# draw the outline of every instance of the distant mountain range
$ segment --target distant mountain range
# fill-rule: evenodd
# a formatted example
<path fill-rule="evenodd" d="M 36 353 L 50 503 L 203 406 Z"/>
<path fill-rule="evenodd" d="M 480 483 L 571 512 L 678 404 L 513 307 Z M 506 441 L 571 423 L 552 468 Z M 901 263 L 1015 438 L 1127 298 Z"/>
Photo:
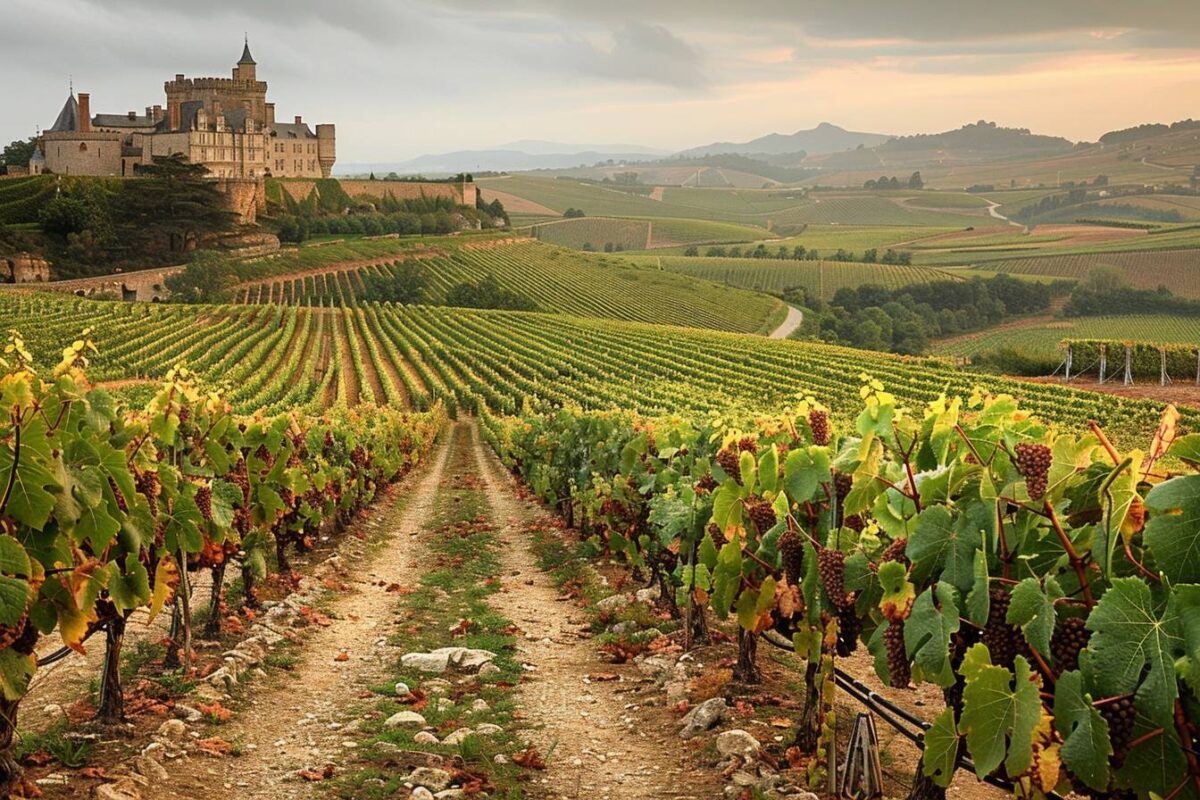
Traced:
<path fill-rule="evenodd" d="M 647 161 L 668 155 L 669 151 L 638 145 L 573 144 L 532 140 L 522 140 L 486 149 L 457 151 L 437 154 L 426 154 L 403 162 L 386 162 L 337 164 L 337 174 L 365 174 L 371 172 L 381 176 L 393 172 L 402 175 L 422 174 L 428 176 L 451 175 L 463 172 L 506 171 L 510 172 L 543 169 L 565 169 L 584 165 L 588 166 L 610 160 L 618 163 Z"/>
<path fill-rule="evenodd" d="M 871 147 L 884 143 L 893 137 L 883 134 L 848 131 L 838 126 L 823 122 L 813 129 L 801 130 L 791 134 L 771 134 L 742 143 L 720 142 L 681 151 L 678 155 L 690 157 L 732 153 L 751 155 L 777 155 L 803 152 L 809 155 L 818 155 L 854 149 L 860 146 Z"/>

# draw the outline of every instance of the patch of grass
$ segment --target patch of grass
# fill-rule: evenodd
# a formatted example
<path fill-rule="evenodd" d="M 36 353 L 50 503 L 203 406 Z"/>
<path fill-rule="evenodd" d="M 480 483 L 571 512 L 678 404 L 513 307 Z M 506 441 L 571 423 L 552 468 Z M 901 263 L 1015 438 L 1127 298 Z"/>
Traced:
<path fill-rule="evenodd" d="M 91 742 L 84 740 L 74 740 L 66 737 L 67 725 L 66 720 L 62 720 L 45 731 L 29 734 L 23 732 L 16 743 L 14 755 L 18 761 L 35 752 L 44 751 L 65 767 L 75 769 L 85 766 L 90 758 L 93 746 Z"/>
<path fill-rule="evenodd" d="M 387 682 L 371 690 L 379 696 L 374 705 L 374 718 L 365 720 L 359 728 L 368 738 L 357 754 L 367 764 L 339 779 L 336 789 L 338 796 L 366 800 L 405 795 L 404 775 L 389 767 L 388 745 L 461 758 L 467 772 L 487 777 L 492 786 L 489 796 L 514 799 L 526 796 L 520 784 L 524 770 L 510 763 L 496 764 L 496 754 L 510 754 L 522 748 L 513 691 L 524 671 L 517 660 L 513 622 L 490 607 L 489 598 L 500 589 L 499 539 L 488 519 L 490 511 L 485 493 L 477 488 L 462 485 L 455 478 L 473 469 L 474 459 L 462 430 L 456 433 L 444 480 L 423 533 L 428 543 L 427 568 L 414 592 L 400 597 L 398 631 L 390 639 L 400 652 L 416 652 L 457 645 L 496 652 L 496 672 L 483 676 L 431 675 L 407 669 L 397 663 Z M 456 729 L 489 723 L 501 726 L 503 732 L 488 736 L 470 735 L 456 745 L 414 742 L 415 731 L 384 728 L 382 722 L 397 711 L 413 709 L 394 695 L 394 683 L 399 681 L 427 694 L 427 704 L 419 711 L 440 739 Z M 452 682 L 442 691 L 434 691 L 434 678 Z M 472 708 L 482 698 L 487 707 Z"/>

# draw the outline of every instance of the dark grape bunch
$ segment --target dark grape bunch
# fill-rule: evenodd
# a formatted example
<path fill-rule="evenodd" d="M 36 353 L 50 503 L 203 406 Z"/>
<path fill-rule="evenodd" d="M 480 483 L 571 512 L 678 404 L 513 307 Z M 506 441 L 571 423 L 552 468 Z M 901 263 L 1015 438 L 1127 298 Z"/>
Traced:
<path fill-rule="evenodd" d="M 151 516 L 157 516 L 157 500 L 161 491 L 161 486 L 158 475 L 156 471 L 148 471 L 136 473 L 136 487 L 139 493 L 146 497 L 150 510 Z"/>
<path fill-rule="evenodd" d="M 778 547 L 781 557 L 783 568 L 788 582 L 793 585 L 799 585 L 803 577 L 804 571 L 803 565 L 804 549 L 803 543 L 799 535 L 793 531 L 788 530 L 781 535 L 778 541 Z"/>
<path fill-rule="evenodd" d="M 694 489 L 697 493 L 704 494 L 709 493 L 715 489 L 717 485 L 716 481 L 711 473 L 705 473 L 694 485 Z"/>
<path fill-rule="evenodd" d="M 732 478 L 735 482 L 741 483 L 740 460 L 740 456 L 739 452 L 729 449 L 723 449 L 717 454 L 716 461 L 728 476 Z"/>
<path fill-rule="evenodd" d="M 895 561 L 907 565 L 910 563 L 906 555 L 907 539 L 903 538 L 895 540 L 884 549 L 880 556 L 880 562 L 885 563 Z"/>
<path fill-rule="evenodd" d="M 1060 673 L 1078 669 L 1080 652 L 1087 646 L 1091 634 L 1086 628 L 1086 619 L 1079 617 L 1070 617 L 1059 621 L 1054 630 L 1051 640 L 1051 654 L 1056 668 Z"/>
<path fill-rule="evenodd" d="M 817 552 L 817 564 L 818 574 L 829 599 L 834 608 L 839 609 L 845 608 L 848 602 L 844 584 L 845 562 L 845 554 L 839 550 L 828 548 L 820 548 Z"/>
<path fill-rule="evenodd" d="M 889 621 L 883 633 L 883 642 L 885 646 L 887 665 L 891 686 L 895 688 L 907 688 L 911 680 L 911 670 L 906 651 L 904 640 L 904 622 Z"/>
<path fill-rule="evenodd" d="M 1006 619 L 1011 599 L 1007 590 L 994 586 L 990 591 L 989 615 L 981 640 L 988 649 L 993 664 L 1011 669 L 1018 654 L 1022 650 L 1023 638 L 1019 629 L 1007 623 Z"/>
<path fill-rule="evenodd" d="M 838 627 L 838 632 L 836 648 L 836 654 L 840 657 L 846 657 L 850 655 L 856 650 L 863 625 L 862 620 L 857 613 L 852 603 L 845 608 L 838 609 L 837 615 Z"/>
<path fill-rule="evenodd" d="M 860 534 L 866 525 L 866 519 L 861 515 L 853 515 L 845 516 L 842 521 L 842 525 Z"/>
<path fill-rule="evenodd" d="M 1044 495 L 1047 487 L 1048 472 L 1050 468 L 1052 459 L 1050 447 L 1040 444 L 1021 443 L 1015 446 L 1016 466 L 1020 474 L 1025 478 L 1028 491 L 1031 498 L 1038 499 Z"/>
<path fill-rule="evenodd" d="M 853 475 L 836 471 L 833 475 L 835 494 L 838 506 L 840 508 L 849 494 L 851 490 L 853 482 Z"/>
<path fill-rule="evenodd" d="M 1102 704 L 1097 709 L 1108 725 L 1110 741 L 1113 749 L 1113 764 L 1119 768 L 1123 763 L 1129 751 L 1129 747 L 1136 720 L 1136 714 L 1132 696 L 1125 696 Z"/>
<path fill-rule="evenodd" d="M 203 518 L 207 521 L 212 521 L 213 517 L 212 508 L 212 489 L 210 485 L 206 483 L 201 483 L 197 488 L 195 496 L 195 502 Z"/>
<path fill-rule="evenodd" d="M 809 424 L 813 439 L 814 444 L 821 446 L 828 445 L 830 440 L 830 429 L 828 415 L 824 410 L 814 409 L 809 414 Z"/>
<path fill-rule="evenodd" d="M 715 546 L 719 549 L 729 542 L 723 531 L 716 523 L 710 523 L 707 530 L 713 541 Z"/>
<path fill-rule="evenodd" d="M 760 497 L 751 497 L 745 503 L 747 513 L 757 530 L 761 534 L 765 533 L 775 526 L 777 521 L 775 511 L 771 503 Z"/>

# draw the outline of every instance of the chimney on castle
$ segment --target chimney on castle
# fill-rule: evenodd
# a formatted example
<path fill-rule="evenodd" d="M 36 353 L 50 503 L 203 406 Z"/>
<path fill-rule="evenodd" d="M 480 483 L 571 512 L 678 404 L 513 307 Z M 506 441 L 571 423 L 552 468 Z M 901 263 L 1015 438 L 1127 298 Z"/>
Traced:
<path fill-rule="evenodd" d="M 132 110 L 127 112 L 127 119 L 130 121 L 135 121 L 137 117 L 136 111 Z"/>
<path fill-rule="evenodd" d="M 265 111 L 265 122 L 267 126 L 273 128 L 276 123 L 275 116 L 275 104 L 272 102 L 267 102 L 264 107 Z"/>
<path fill-rule="evenodd" d="M 78 108 L 78 130 L 81 132 L 90 132 L 92 129 L 91 125 L 90 104 L 90 93 L 80 93 L 77 100 Z"/>
<path fill-rule="evenodd" d="M 178 131 L 181 126 L 181 109 L 178 101 L 169 102 L 168 110 L 169 116 L 169 129 L 173 131 Z"/>
<path fill-rule="evenodd" d="M 294 118 L 294 124 L 298 126 L 303 124 L 301 115 L 296 115 Z"/>
<path fill-rule="evenodd" d="M 164 117 L 162 105 L 154 105 L 150 116 L 155 123 L 161 122 Z"/>

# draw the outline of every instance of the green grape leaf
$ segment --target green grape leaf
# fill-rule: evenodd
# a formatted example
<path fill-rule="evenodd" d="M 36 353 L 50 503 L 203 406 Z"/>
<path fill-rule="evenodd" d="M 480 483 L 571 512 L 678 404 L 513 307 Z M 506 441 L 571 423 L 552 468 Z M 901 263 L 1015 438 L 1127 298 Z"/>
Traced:
<path fill-rule="evenodd" d="M 775 445 L 771 444 L 759 458 L 758 467 L 758 480 L 760 488 L 760 493 L 764 494 L 777 491 L 779 487 L 779 475 L 778 452 Z"/>
<path fill-rule="evenodd" d="M 1055 686 L 1054 707 L 1055 725 L 1063 740 L 1061 755 L 1064 764 L 1090 787 L 1099 791 L 1106 791 L 1109 781 L 1109 759 L 1113 752 L 1106 723 L 1083 689 L 1083 676 L 1078 670 L 1061 674 Z"/>
<path fill-rule="evenodd" d="M 944 688 L 954 685 L 955 677 L 949 658 L 949 645 L 951 638 L 960 628 L 959 613 L 954 588 L 946 582 L 940 582 L 917 598 L 904 625 L 905 648 L 911 660 L 921 671 L 921 677 Z"/>
<path fill-rule="evenodd" d="M 1200 432 L 1175 438 L 1168 451 L 1169 455 L 1173 456 L 1195 467 L 1200 467 Z"/>
<path fill-rule="evenodd" d="M 980 778 L 990 774 L 1003 763 L 1009 775 L 1025 773 L 1032 760 L 1033 734 L 1039 723 L 1042 711 L 1038 681 L 1034 680 L 1027 661 L 1021 656 L 1016 657 L 1014 673 L 1003 667 L 993 665 L 985 645 L 977 644 L 967 652 L 960 669 L 966 680 L 963 696 L 963 708 L 960 725 L 967 738 L 968 748 Z"/>
<path fill-rule="evenodd" d="M 10 647 L 0 651 L 0 692 L 7 701 L 18 701 L 26 692 L 36 667 L 36 658 L 33 654 L 23 655 Z"/>
<path fill-rule="evenodd" d="M 716 566 L 713 572 L 713 592 L 711 601 L 714 612 L 722 619 L 727 617 L 739 589 L 742 576 L 742 558 L 739 541 L 730 540 L 720 549 Z"/>
<path fill-rule="evenodd" d="M 1028 577 L 1012 589 L 1006 621 L 1011 625 L 1019 626 L 1024 634 L 1027 642 L 1040 654 L 1049 661 L 1050 655 L 1050 642 L 1056 619 L 1054 602 L 1065 595 L 1054 576 L 1048 576 L 1045 580 L 1044 586 L 1036 579 Z"/>
<path fill-rule="evenodd" d="M 822 483 L 826 483 L 832 480 L 830 457 L 827 449 L 822 447 L 797 448 L 788 452 L 784 467 L 784 490 L 792 501 L 799 503 L 812 499 Z"/>
<path fill-rule="evenodd" d="M 78 503 L 80 515 L 72 531 L 72 539 L 77 543 L 89 542 L 94 553 L 100 553 L 107 549 L 120 529 L 120 523 L 110 512 L 106 498 L 107 484 L 105 476 L 96 468 L 88 467 L 76 472 L 72 490 Z"/>
<path fill-rule="evenodd" d="M 990 577 L 988 569 L 986 552 L 981 548 L 975 553 L 973 574 L 974 578 L 972 587 L 967 597 L 966 606 L 967 618 L 978 625 L 985 625 L 988 619 L 990 608 Z"/>
<path fill-rule="evenodd" d="M 955 725 L 954 712 L 953 708 L 946 708 L 940 713 L 931 726 L 924 734 L 924 747 L 922 757 L 922 767 L 924 775 L 932 779 L 935 784 L 944 788 L 949 786 L 956 770 L 960 743 L 960 736 Z"/>
<path fill-rule="evenodd" d="M 212 485 L 212 499 L 211 506 L 213 523 L 219 527 L 227 529 L 232 525 L 234 514 L 234 507 L 240 505 L 242 501 L 242 491 L 240 487 L 223 480 L 213 480 Z"/>
<path fill-rule="evenodd" d="M 55 491 L 60 488 L 48 461 L 40 456 L 24 439 L 17 467 L 13 472 L 13 452 L 10 444 L 0 448 L 0 479 L 6 486 L 11 480 L 11 488 L 7 503 L 2 510 L 4 514 L 12 517 L 22 524 L 35 530 L 42 530 L 55 506 Z"/>
<path fill-rule="evenodd" d="M 1057 487 L 1072 477 L 1079 470 L 1086 469 L 1092 462 L 1092 454 L 1099 445 L 1094 436 L 1089 435 L 1077 440 L 1073 436 L 1061 435 L 1055 439 L 1051 448 L 1052 454 L 1051 464 L 1047 477 L 1047 494 L 1052 494 Z"/>
<path fill-rule="evenodd" d="M 123 572 L 117 568 L 116 564 L 112 564 L 111 574 L 107 588 L 111 599 L 119 611 L 131 610 L 148 602 L 151 595 L 148 571 L 135 554 L 131 553 L 125 559 Z"/>
<path fill-rule="evenodd" d="M 1182 673 L 1195 692 L 1200 694 L 1200 585 L 1175 586 L 1176 599 L 1185 645 L 1186 662 L 1182 667 Z"/>
<path fill-rule="evenodd" d="M 853 474 L 854 478 L 852 489 L 846 498 L 842 510 L 843 515 L 859 514 L 870 509 L 875 500 L 887 490 L 887 481 L 876 480 L 883 455 L 883 444 L 876 435 L 865 436 L 857 448 L 858 464 Z"/>
<path fill-rule="evenodd" d="M 1139 715 L 1136 720 L 1131 736 L 1133 740 L 1149 737 L 1130 749 L 1121 767 L 1116 770 L 1118 783 L 1137 787 L 1140 796 L 1157 797 L 1166 797 L 1181 784 L 1181 778 L 1188 773 L 1188 762 L 1174 727 L 1163 728 Z M 1198 795 L 1189 782 L 1184 791 L 1174 796 L 1176 800 L 1195 799 Z M 1150 736 L 1161 728 L 1162 733 Z"/>
<path fill-rule="evenodd" d="M 955 516 L 947 506 L 937 505 L 924 509 L 919 515 L 906 549 L 906 554 L 914 563 L 914 577 L 918 583 L 924 583 L 938 575 L 962 591 L 969 591 L 975 580 L 973 571 L 975 551 L 979 548 L 981 541 L 978 529 L 973 530 L 973 516 L 963 513 Z"/>
<path fill-rule="evenodd" d="M 1190 475 L 1171 479 L 1155 486 L 1146 496 L 1145 504 L 1153 514 L 1147 523 L 1144 532 L 1145 545 L 1154 556 L 1157 567 L 1175 583 L 1200 583 L 1200 475 Z"/>
<path fill-rule="evenodd" d="M 1102 696 L 1113 696 L 1136 691 L 1135 702 L 1138 710 L 1160 725 L 1173 725 L 1173 709 L 1178 690 L 1174 667 L 1175 660 L 1182 652 L 1184 641 L 1179 619 L 1173 602 L 1156 603 L 1147 584 L 1140 578 L 1117 578 L 1092 611 L 1087 622 L 1087 629 L 1093 632 L 1082 660 L 1089 683 Z"/>
<path fill-rule="evenodd" d="M 0 623 L 9 626 L 15 626 L 24 614 L 32 598 L 31 586 L 26 580 L 5 576 L 0 576 Z"/>
<path fill-rule="evenodd" d="M 31 576 L 31 564 L 29 556 L 25 549 L 18 540 L 9 535 L 0 535 L 0 574 L 11 576 L 27 577 Z"/>

